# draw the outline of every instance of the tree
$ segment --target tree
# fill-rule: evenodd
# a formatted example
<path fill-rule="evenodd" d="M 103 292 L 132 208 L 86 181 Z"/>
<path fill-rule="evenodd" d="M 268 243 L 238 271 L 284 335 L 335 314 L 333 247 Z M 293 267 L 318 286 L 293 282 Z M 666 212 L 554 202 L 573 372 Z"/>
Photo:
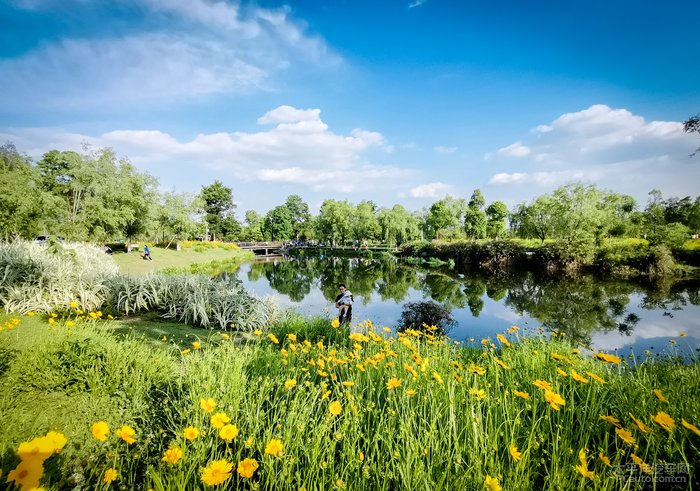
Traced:
<path fill-rule="evenodd" d="M 691 117 L 686 121 L 684 123 L 684 132 L 691 133 L 695 132 L 700 134 L 700 113 L 695 116 Z M 689 156 L 692 157 L 700 152 L 700 146 Z"/>
<path fill-rule="evenodd" d="M 284 205 L 280 205 L 269 211 L 265 217 L 263 225 L 263 234 L 272 241 L 288 240 L 292 238 L 294 231 L 292 215 L 288 207 Z"/>
<path fill-rule="evenodd" d="M 156 213 L 156 220 L 163 235 L 163 241 L 168 236 L 171 240 L 176 238 L 182 240 L 188 239 L 195 235 L 197 228 L 197 223 L 194 215 L 202 208 L 203 204 L 201 198 L 185 193 L 171 193 L 167 192 L 159 196 L 159 201 Z"/>
<path fill-rule="evenodd" d="M 506 219 L 508 216 L 508 209 L 506 204 L 501 201 L 494 201 L 486 210 L 486 214 L 487 224 L 486 222 L 487 236 L 490 238 L 500 238 L 505 235 L 506 227 Z"/>
<path fill-rule="evenodd" d="M 299 195 L 290 195 L 286 200 L 285 205 L 290 213 L 293 230 L 293 237 L 298 240 L 305 232 L 311 217 L 308 205 Z"/>
<path fill-rule="evenodd" d="M 467 236 L 473 239 L 481 239 L 485 237 L 487 232 L 487 220 L 485 211 L 482 209 L 485 205 L 485 201 L 481 192 L 479 189 L 475 189 L 471 197 L 467 207 L 464 225 Z"/>
<path fill-rule="evenodd" d="M 353 207 L 347 200 L 341 201 L 329 199 L 322 203 L 319 215 L 316 221 L 316 229 L 319 239 L 325 241 L 330 241 L 341 244 L 350 236 L 351 228 L 351 219 L 353 212 Z"/>
<path fill-rule="evenodd" d="M 390 209 L 383 209 L 379 211 L 378 219 L 382 232 L 382 237 L 388 246 L 395 246 L 409 240 L 414 240 L 420 237 L 420 232 L 419 219 L 410 213 L 402 206 L 397 204 Z"/>
<path fill-rule="evenodd" d="M 34 236 L 43 231 L 43 216 L 46 209 L 50 209 L 51 196 L 43 191 L 40 184 L 40 177 L 32 165 L 29 158 L 20 154 L 12 143 L 0 146 L 0 230 L 6 239 L 10 236 L 17 235 L 27 238 Z"/>
<path fill-rule="evenodd" d="M 428 232 L 428 238 L 441 238 L 441 236 L 454 230 L 462 224 L 462 220 L 467 210 L 467 202 L 463 199 L 458 199 L 451 196 L 446 197 L 434 203 L 429 209 L 426 221 Z"/>
<path fill-rule="evenodd" d="M 377 215 L 377 206 L 371 201 L 363 201 L 355 207 L 355 211 L 351 218 L 351 234 L 352 238 L 359 241 L 366 240 L 374 240 L 380 237 L 381 229 Z"/>
<path fill-rule="evenodd" d="M 245 221 L 246 225 L 241 232 L 241 239 L 247 241 L 262 241 L 264 237 L 262 230 L 262 224 L 263 218 L 255 210 L 247 210 L 245 213 Z"/>
<path fill-rule="evenodd" d="M 215 237 L 220 236 L 229 231 L 225 229 L 228 224 L 224 222 L 226 216 L 232 214 L 236 206 L 233 201 L 233 196 L 231 188 L 226 187 L 217 179 L 214 183 L 208 186 L 203 186 L 200 195 L 204 204 L 203 209 L 205 213 L 204 221 L 208 224 L 210 233 Z"/>

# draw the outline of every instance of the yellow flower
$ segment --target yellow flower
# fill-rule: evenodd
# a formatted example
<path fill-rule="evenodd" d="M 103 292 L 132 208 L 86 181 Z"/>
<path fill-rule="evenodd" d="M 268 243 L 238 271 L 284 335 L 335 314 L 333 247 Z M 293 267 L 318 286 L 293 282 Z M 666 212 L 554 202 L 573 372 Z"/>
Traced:
<path fill-rule="evenodd" d="M 653 392 L 660 402 L 664 403 L 668 403 L 668 400 L 664 395 L 661 390 L 657 389 L 656 388 Z"/>
<path fill-rule="evenodd" d="M 598 382 L 604 384 L 606 384 L 606 382 L 603 378 L 592 372 L 586 372 L 587 375 Z"/>
<path fill-rule="evenodd" d="M 496 357 L 494 357 L 494 361 L 500 366 L 504 369 L 509 370 L 511 367 L 505 364 L 503 361 Z"/>
<path fill-rule="evenodd" d="M 230 478 L 233 465 L 224 459 L 212 461 L 207 467 L 202 469 L 201 477 L 201 481 L 208 486 L 215 486 L 224 483 Z"/>
<path fill-rule="evenodd" d="M 331 322 L 331 326 L 334 328 L 338 328 L 340 325 L 340 323 L 338 319 L 333 319 Z"/>
<path fill-rule="evenodd" d="M 681 332 L 680 334 L 679 332 L 679 337 L 685 337 L 686 335 L 686 333 L 685 332 Z"/>
<path fill-rule="evenodd" d="M 244 444 L 246 448 L 250 448 L 253 446 L 254 442 L 254 441 L 253 437 L 249 437 L 245 442 Z"/>
<path fill-rule="evenodd" d="M 568 377 L 568 373 L 560 368 L 557 368 L 556 370 L 558 374 L 562 376 L 563 377 Z"/>
<path fill-rule="evenodd" d="M 600 419 L 609 423 L 617 427 L 618 428 L 622 428 L 620 421 L 616 418 L 612 416 L 608 416 L 606 415 L 604 416 L 600 416 Z"/>
<path fill-rule="evenodd" d="M 115 431 L 116 435 L 128 444 L 132 444 L 136 441 L 133 437 L 135 434 L 135 430 L 128 425 L 124 425 L 123 427 Z"/>
<path fill-rule="evenodd" d="M 181 448 L 177 447 L 172 447 L 165 451 L 163 455 L 162 461 L 169 463 L 174 465 L 178 463 L 183 456 L 183 452 Z"/>
<path fill-rule="evenodd" d="M 220 429 L 219 436 L 224 440 L 230 442 L 238 435 L 239 431 L 236 425 L 226 424 Z"/>
<path fill-rule="evenodd" d="M 39 483 L 44 471 L 43 467 L 43 463 L 41 460 L 32 459 L 21 461 L 16 468 L 9 472 L 7 478 L 7 483 L 15 481 L 15 484 L 23 490 L 39 486 Z"/>
<path fill-rule="evenodd" d="M 294 334 L 291 333 L 287 335 L 287 336 L 290 341 L 295 342 L 297 341 L 297 336 Z"/>
<path fill-rule="evenodd" d="M 507 347 L 509 347 L 511 346 L 508 340 L 503 335 L 499 333 L 498 335 L 497 333 L 497 337 L 500 342 Z"/>
<path fill-rule="evenodd" d="M 402 383 L 402 379 L 399 379 L 395 377 L 391 377 L 387 382 L 387 389 L 392 390 L 399 387 Z"/>
<path fill-rule="evenodd" d="M 486 371 L 486 369 L 479 365 L 475 364 L 472 363 L 469 368 L 468 371 L 472 373 L 474 373 L 478 375 L 484 375 Z"/>
<path fill-rule="evenodd" d="M 614 355 L 603 353 L 596 353 L 595 358 L 608 363 L 620 364 L 622 360 L 618 357 Z"/>
<path fill-rule="evenodd" d="M 653 474 L 653 469 L 647 464 L 639 457 L 634 454 L 631 454 L 631 457 L 635 464 L 637 464 L 643 472 L 650 475 Z"/>
<path fill-rule="evenodd" d="M 579 460 L 580 464 L 574 468 L 584 477 L 592 480 L 595 476 L 593 472 L 588 469 L 587 464 L 586 457 L 586 453 L 584 449 L 579 450 Z"/>
<path fill-rule="evenodd" d="M 43 462 L 54 453 L 54 447 L 46 437 L 39 437 L 27 442 L 20 443 L 17 453 L 21 460 L 38 460 L 39 462 Z"/>
<path fill-rule="evenodd" d="M 272 334 L 268 334 L 268 338 L 271 342 L 275 344 L 279 344 L 279 340 L 278 339 L 275 335 Z"/>
<path fill-rule="evenodd" d="M 432 378 L 439 384 L 443 384 L 443 380 L 439 373 L 435 371 L 433 371 Z"/>
<path fill-rule="evenodd" d="M 58 453 L 64 448 L 67 443 L 66 437 L 62 433 L 54 431 L 50 431 L 46 434 L 45 438 L 48 442 L 52 448 L 54 453 Z"/>
<path fill-rule="evenodd" d="M 258 462 L 254 459 L 250 458 L 246 458 L 238 463 L 237 471 L 239 475 L 243 478 L 252 478 L 255 472 L 259 466 Z"/>
<path fill-rule="evenodd" d="M 660 412 L 652 418 L 654 421 L 670 433 L 675 429 L 675 422 L 672 417 L 668 414 L 664 412 Z"/>
<path fill-rule="evenodd" d="M 329 406 L 329 411 L 333 416 L 337 416 L 341 414 L 342 410 L 342 406 L 340 402 L 336 400 L 336 401 L 331 402 Z"/>
<path fill-rule="evenodd" d="M 105 472 L 103 478 L 103 482 L 107 484 L 111 484 L 114 481 L 118 479 L 118 472 L 116 469 L 112 468 L 108 468 Z"/>
<path fill-rule="evenodd" d="M 221 333 L 222 338 L 226 340 L 229 340 L 230 339 L 230 335 L 226 333 Z"/>
<path fill-rule="evenodd" d="M 552 386 L 549 382 L 537 379 L 532 384 L 541 389 L 550 391 L 552 390 Z"/>
<path fill-rule="evenodd" d="M 511 444 L 509 447 L 509 452 L 511 456 L 516 462 L 520 462 L 522 457 L 522 455 L 515 445 Z"/>
<path fill-rule="evenodd" d="M 287 379 L 284 385 L 285 389 L 289 390 L 293 388 L 297 385 L 297 381 L 294 379 Z"/>
<path fill-rule="evenodd" d="M 630 413 L 629 414 L 630 416 L 639 430 L 644 433 L 651 433 L 652 429 L 641 421 L 637 419 Z"/>
<path fill-rule="evenodd" d="M 65 324 L 65 326 L 71 328 L 69 327 L 74 327 L 74 322 L 69 320 Z"/>
<path fill-rule="evenodd" d="M 164 342 L 168 341 L 167 340 L 167 336 L 164 335 L 161 340 Z"/>
<path fill-rule="evenodd" d="M 196 427 L 190 426 L 188 426 L 184 431 L 184 436 L 186 440 L 191 441 L 195 440 L 199 435 L 199 431 Z"/>
<path fill-rule="evenodd" d="M 487 475 L 484 482 L 484 488 L 488 491 L 502 491 L 502 487 L 500 485 L 497 477 L 493 477 L 493 478 L 488 475 Z"/>
<path fill-rule="evenodd" d="M 352 381 L 343 381 L 342 384 L 347 387 L 351 387 L 354 386 L 354 382 Z"/>
<path fill-rule="evenodd" d="M 181 350 L 181 354 L 184 355 L 189 354 L 191 351 L 192 350 L 188 348 Z"/>
<path fill-rule="evenodd" d="M 219 429 L 223 428 L 226 424 L 230 422 L 230 418 L 223 412 L 215 413 L 211 418 L 210 422 L 213 427 Z"/>
<path fill-rule="evenodd" d="M 550 390 L 545 390 L 544 398 L 546 402 L 548 402 L 553 409 L 558 410 L 560 409 L 560 406 L 565 405 L 565 400 L 559 395 Z"/>
<path fill-rule="evenodd" d="M 469 390 L 470 394 L 474 399 L 479 400 L 484 399 L 486 396 L 485 390 L 482 389 L 472 388 Z"/>
<path fill-rule="evenodd" d="M 253 334 L 257 336 L 261 336 L 263 333 L 264 332 L 258 329 L 253 332 Z"/>
<path fill-rule="evenodd" d="M 69 304 L 70 308 L 76 309 L 78 306 L 78 302 L 74 301 L 71 301 Z"/>
<path fill-rule="evenodd" d="M 521 391 L 514 390 L 513 392 L 516 396 L 526 400 L 528 400 L 530 397 L 529 393 Z"/>
<path fill-rule="evenodd" d="M 688 422 L 684 419 L 682 419 L 682 426 L 683 426 L 688 429 L 695 433 L 696 435 L 700 436 L 700 429 L 694 425 Z"/>
<path fill-rule="evenodd" d="M 606 456 L 601 452 L 600 452 L 598 458 L 599 456 L 600 461 L 604 463 L 607 467 L 612 467 L 611 463 L 608 457 Z"/>
<path fill-rule="evenodd" d="M 636 446 L 636 441 L 631 432 L 630 431 L 623 428 L 616 428 L 615 431 L 618 436 L 626 443 L 631 446 Z"/>
<path fill-rule="evenodd" d="M 200 399 L 200 408 L 209 413 L 213 412 L 216 406 L 216 402 L 214 399 L 210 398 L 208 399 Z"/>
<path fill-rule="evenodd" d="M 583 377 L 574 370 L 571 370 L 571 377 L 575 380 L 582 383 L 588 383 L 590 379 L 586 379 L 585 377 Z"/>
<path fill-rule="evenodd" d="M 408 396 L 412 396 L 418 393 L 417 392 L 417 391 L 413 389 L 409 389 L 405 391 Z"/>
<path fill-rule="evenodd" d="M 265 453 L 277 457 L 283 457 L 283 442 L 278 439 L 271 439 L 267 444 L 265 448 Z"/>
<path fill-rule="evenodd" d="M 196 341 L 192 342 L 192 347 L 196 350 L 200 349 L 201 347 L 201 343 L 199 341 Z"/>
<path fill-rule="evenodd" d="M 93 424 L 91 430 L 92 434 L 94 438 L 100 441 L 106 441 L 109 433 L 109 427 L 107 423 L 103 421 L 100 421 Z"/>

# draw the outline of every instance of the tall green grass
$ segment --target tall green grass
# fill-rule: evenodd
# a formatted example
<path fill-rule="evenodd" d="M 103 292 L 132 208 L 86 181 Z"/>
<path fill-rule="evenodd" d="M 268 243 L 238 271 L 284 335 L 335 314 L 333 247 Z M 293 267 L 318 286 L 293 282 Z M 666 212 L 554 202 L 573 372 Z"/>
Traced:
<path fill-rule="evenodd" d="M 194 326 L 227 330 L 252 330 L 257 326 L 268 326 L 276 317 L 279 311 L 271 300 L 257 298 L 247 293 L 235 277 L 223 275 L 216 279 L 209 275 L 188 273 L 170 274 L 157 273 L 144 276 L 121 275 L 111 259 L 98 248 L 76 244 L 57 245 L 47 248 L 20 241 L 11 243 L 0 243 L 0 303 L 9 311 L 50 313 L 67 309 L 71 302 L 76 302 L 81 310 L 90 311 L 103 310 L 114 315 L 156 312 L 167 318 Z"/>
<path fill-rule="evenodd" d="M 43 484 L 58 490 L 80 480 L 85 488 L 100 488 L 104 471 L 111 466 L 119 471 L 119 480 L 111 485 L 128 489 L 181 490 L 203 489 L 202 468 L 221 458 L 234 465 L 224 488 L 297 490 L 302 489 L 483 489 L 486 477 L 497 478 L 504 489 L 654 489 L 655 485 L 621 481 L 633 454 L 649 464 L 684 464 L 692 472 L 678 489 L 698 489 L 691 480 L 700 452 L 700 435 L 681 425 L 682 419 L 697 426 L 700 422 L 700 401 L 697 397 L 698 363 L 684 364 L 674 359 L 625 359 L 616 365 L 578 354 L 564 339 L 505 334 L 510 346 L 496 339 L 463 346 L 414 333 L 390 338 L 367 322 L 355 327 L 362 335 L 330 327 L 320 345 L 309 338 L 322 327 L 304 326 L 291 319 L 243 344 L 218 332 L 201 341 L 200 349 L 162 342 L 162 350 L 111 334 L 110 323 L 52 327 L 36 319 L 23 318 L 18 327 L 0 332 L 0 342 L 6 361 L 0 375 L 0 451 L 3 476 L 18 463 L 14 451 L 20 443 L 54 428 L 65 432 L 70 443 L 57 457 L 61 465 L 47 466 Z M 222 440 L 210 420 L 215 412 L 225 412 L 240 432 L 230 443 Z M 532 385 L 538 379 L 549 382 L 566 403 L 556 411 L 544 399 L 544 391 Z M 636 439 L 634 447 L 624 442 L 601 416 L 614 416 Z M 90 435 L 90 426 L 102 419 L 113 429 L 106 443 L 98 442 Z M 236 464 L 245 458 L 254 458 L 260 465 L 250 480 L 237 475 Z M 127 446 L 113 431 L 125 423 L 136 428 L 136 443 Z M 678 426 L 670 433 L 651 419 L 662 410 L 672 416 Z M 175 465 L 162 461 L 163 452 L 173 444 L 183 449 L 184 457 Z M 593 479 L 586 478 L 576 470 L 582 448 Z M 282 455 L 264 453 L 271 439 L 282 440 Z M 182 437 L 187 426 L 198 427 L 201 436 L 190 442 Z M 200 400 L 213 398 L 217 406 L 211 414 L 200 407 Z M 630 413 L 652 429 L 648 434 L 636 427 Z M 522 453 L 519 463 L 508 452 L 512 444 Z M 333 401 L 343 406 L 338 416 L 329 412 Z M 515 396 L 514 390 L 529 392 L 528 400 Z M 611 460 L 612 469 L 597 457 L 601 453 Z M 638 467 L 631 467 L 634 477 L 646 476 Z M 402 380 L 398 387 L 388 388 L 391 378 Z M 589 381 L 572 380 L 573 370 Z M 342 338 L 342 342 L 328 343 L 331 336 Z M 667 402 L 653 395 L 659 389 Z M 589 373 L 606 381 L 597 382 Z"/>

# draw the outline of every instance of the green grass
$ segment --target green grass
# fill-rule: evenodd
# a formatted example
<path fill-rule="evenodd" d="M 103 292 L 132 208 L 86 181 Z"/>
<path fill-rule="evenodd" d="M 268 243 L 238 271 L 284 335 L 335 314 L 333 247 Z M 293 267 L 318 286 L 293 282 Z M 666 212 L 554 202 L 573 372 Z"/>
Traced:
<path fill-rule="evenodd" d="M 366 334 L 348 339 L 348 330 L 330 328 L 328 320 L 288 318 L 270 327 L 278 343 L 262 332 L 243 344 L 214 331 L 196 330 L 153 320 L 87 321 L 68 328 L 61 320 L 55 327 L 36 317 L 21 317 L 18 327 L 0 330 L 0 466 L 4 477 L 18 464 L 17 445 L 55 428 L 68 437 L 66 448 L 46 461 L 42 485 L 47 489 L 85 488 L 105 489 L 102 478 L 107 467 L 118 469 L 120 479 L 111 485 L 121 489 L 202 490 L 201 469 L 217 459 L 234 464 L 225 489 L 325 490 L 329 489 L 394 490 L 483 489 L 486 477 L 496 477 L 506 490 L 557 489 L 649 489 L 640 483 L 621 483 L 597 455 L 602 452 L 614 466 L 632 464 L 632 453 L 650 464 L 685 464 L 695 473 L 700 453 L 700 436 L 681 426 L 681 419 L 700 425 L 700 401 L 696 395 L 700 366 L 671 359 L 623 360 L 621 364 L 606 364 L 589 356 L 576 354 L 564 339 L 507 334 L 511 347 L 498 340 L 464 346 L 410 334 L 389 338 L 366 322 L 356 327 Z M 216 411 L 226 413 L 240 432 L 229 444 L 220 438 L 199 400 L 214 398 Z M 535 379 L 547 380 L 566 402 L 557 411 L 544 401 L 544 391 L 532 385 Z M 636 438 L 635 447 L 624 443 L 613 426 L 599 418 L 613 415 Z M 238 461 L 252 457 L 260 465 L 251 479 L 244 479 L 235 472 Z M 112 429 L 106 442 L 98 442 L 89 434 L 92 423 L 104 420 Z M 183 449 L 184 457 L 175 466 L 162 461 L 163 452 L 173 444 Z M 678 426 L 670 433 L 651 420 L 661 410 L 671 415 Z M 136 429 L 135 443 L 129 446 L 114 434 L 125 423 Z M 587 479 L 575 470 L 582 448 L 594 479 Z M 265 454 L 270 439 L 282 440 L 283 455 Z M 200 437 L 189 443 L 181 435 L 189 424 L 200 429 Z M 653 429 L 649 434 L 634 427 L 630 413 Z M 514 444 L 523 455 L 517 463 L 508 451 Z M 571 379 L 572 369 L 588 379 L 586 384 Z M 330 414 L 331 401 L 343 406 L 338 416 Z M 387 383 L 392 378 L 401 379 L 401 386 L 389 390 Z M 514 389 L 530 393 L 528 401 L 514 396 Z M 183 354 L 197 337 L 202 347 Z M 660 389 L 669 402 L 655 398 L 653 390 Z M 482 376 L 470 370 L 475 364 L 486 370 Z M 0 313 L 0 327 L 13 316 Z M 592 379 L 587 371 L 605 379 L 605 385 Z M 678 489 L 698 489 L 686 481 Z M 483 390 L 484 398 L 474 397 L 472 390 Z M 297 383 L 292 389 L 284 386 L 290 379 Z"/>
<path fill-rule="evenodd" d="M 167 268 L 186 268 L 192 265 L 207 263 L 214 261 L 237 260 L 244 261 L 254 258 L 251 252 L 238 249 L 192 246 L 194 247 L 184 247 L 179 251 L 155 247 L 151 248 L 152 261 L 143 260 L 140 252 L 134 251 L 130 253 L 114 252 L 113 257 L 121 272 L 129 274 L 141 275 Z"/>

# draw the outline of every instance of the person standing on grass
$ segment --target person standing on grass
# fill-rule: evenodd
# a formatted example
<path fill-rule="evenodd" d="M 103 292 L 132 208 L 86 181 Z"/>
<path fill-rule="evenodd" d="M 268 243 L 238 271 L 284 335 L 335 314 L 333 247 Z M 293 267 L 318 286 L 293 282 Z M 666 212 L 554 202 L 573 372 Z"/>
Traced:
<path fill-rule="evenodd" d="M 146 260 L 144 259 L 152 260 L 152 258 L 150 254 L 150 250 L 147 244 L 144 247 L 144 252 L 143 259 Z"/>
<path fill-rule="evenodd" d="M 354 300 L 352 293 L 347 289 L 346 285 L 341 283 L 339 286 L 339 294 L 335 300 L 335 305 L 339 310 L 339 324 L 350 323 L 352 318 L 352 304 Z"/>

